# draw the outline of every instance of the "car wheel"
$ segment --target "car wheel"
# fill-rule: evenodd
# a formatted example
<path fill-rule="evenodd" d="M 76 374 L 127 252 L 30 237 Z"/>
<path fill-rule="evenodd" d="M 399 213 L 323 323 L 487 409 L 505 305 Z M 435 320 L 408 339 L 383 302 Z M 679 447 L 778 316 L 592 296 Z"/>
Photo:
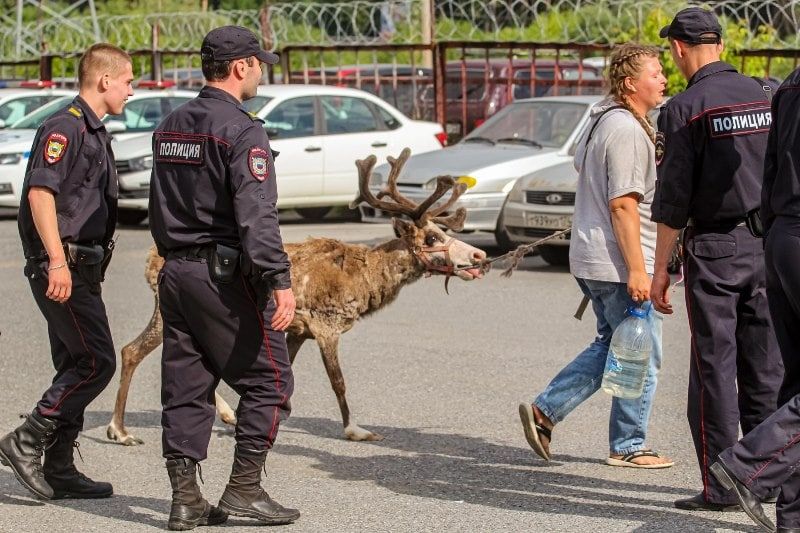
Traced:
<path fill-rule="evenodd" d="M 554 246 L 544 245 L 539 247 L 541 257 L 549 264 L 555 266 L 565 266 L 569 265 L 569 246 Z"/>
<path fill-rule="evenodd" d="M 148 217 L 148 212 L 143 210 L 119 210 L 117 219 L 119 224 L 126 225 L 137 225 L 144 221 Z"/>
<path fill-rule="evenodd" d="M 330 211 L 331 207 L 328 206 L 324 207 L 302 208 L 295 209 L 298 214 L 303 218 L 307 220 L 320 220 L 326 216 Z"/>

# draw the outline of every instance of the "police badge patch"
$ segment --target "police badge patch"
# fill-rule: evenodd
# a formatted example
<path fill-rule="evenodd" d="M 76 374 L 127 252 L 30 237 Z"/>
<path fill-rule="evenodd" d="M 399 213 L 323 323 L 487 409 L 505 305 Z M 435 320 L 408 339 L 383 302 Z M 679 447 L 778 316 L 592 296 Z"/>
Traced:
<path fill-rule="evenodd" d="M 68 144 L 68 140 L 66 136 L 60 133 L 50 133 L 45 142 L 43 155 L 45 160 L 48 164 L 53 164 L 61 160 L 66 150 Z"/>
<path fill-rule="evenodd" d="M 657 132 L 655 142 L 655 159 L 656 165 L 660 165 L 664 157 L 665 153 L 665 136 L 663 132 Z"/>
<path fill-rule="evenodd" d="M 253 176 L 259 181 L 263 181 L 267 178 L 269 173 L 268 160 L 269 156 L 265 149 L 258 147 L 254 147 L 250 149 L 248 160 L 249 168 Z"/>

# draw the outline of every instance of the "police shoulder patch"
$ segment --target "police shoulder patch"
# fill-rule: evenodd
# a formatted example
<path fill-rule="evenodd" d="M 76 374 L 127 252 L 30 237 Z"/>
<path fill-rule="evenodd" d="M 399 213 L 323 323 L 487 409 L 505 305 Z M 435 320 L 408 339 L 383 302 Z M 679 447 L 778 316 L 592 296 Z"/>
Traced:
<path fill-rule="evenodd" d="M 66 151 L 68 144 L 68 139 L 64 134 L 57 132 L 53 132 L 48 135 L 45 141 L 43 155 L 45 160 L 48 164 L 52 164 L 56 163 L 62 159 Z"/>
<path fill-rule="evenodd" d="M 666 148 L 665 143 L 665 136 L 663 132 L 657 132 L 655 142 L 655 159 L 656 165 L 660 165 L 663 160 L 665 153 Z"/>
<path fill-rule="evenodd" d="M 269 157 L 268 153 L 264 148 L 258 147 L 254 147 L 250 149 L 248 156 L 248 166 L 252 175 L 259 181 L 263 181 L 269 177 Z"/>

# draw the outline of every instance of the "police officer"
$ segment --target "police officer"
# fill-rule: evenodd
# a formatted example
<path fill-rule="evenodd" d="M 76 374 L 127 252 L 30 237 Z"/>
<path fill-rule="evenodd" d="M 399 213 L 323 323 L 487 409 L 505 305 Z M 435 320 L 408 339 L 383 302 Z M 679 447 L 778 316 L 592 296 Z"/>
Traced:
<path fill-rule="evenodd" d="M 107 387 L 115 371 L 115 352 L 100 288 L 104 268 L 109 258 L 116 219 L 117 180 L 110 136 L 100 119 L 107 114 L 120 114 L 131 92 L 133 75 L 130 56 L 116 46 L 100 43 L 89 48 L 78 63 L 79 94 L 70 105 L 47 119 L 39 129 L 33 142 L 22 192 L 18 221 L 23 250 L 27 261 L 25 270 L 35 301 L 47 321 L 51 352 L 56 374 L 51 385 L 23 424 L 0 440 L 0 462 L 11 467 L 20 483 L 40 499 L 111 497 L 113 487 L 108 483 L 94 482 L 76 470 L 73 460 L 75 441 L 83 426 L 85 407 Z"/>
<path fill-rule="evenodd" d="M 722 483 L 737 488 L 734 492 L 751 517 L 769 529 L 773 527 L 760 508 L 759 500 L 780 488 L 776 510 L 779 532 L 800 532 L 800 478 L 795 469 L 800 462 L 800 359 L 797 349 L 800 344 L 800 234 L 800 138 L 796 126 L 800 113 L 800 68 L 789 76 L 777 91 L 772 102 L 773 121 L 768 140 L 762 192 L 761 214 L 766 235 L 766 278 L 769 307 L 784 364 L 785 374 L 778 401 L 781 406 L 777 412 L 749 433 L 738 443 L 721 454 L 719 463 L 710 467 Z"/>
<path fill-rule="evenodd" d="M 261 472 L 281 421 L 289 416 L 293 379 L 284 332 L 294 317 L 295 301 L 291 288 L 290 264 L 280 236 L 276 207 L 277 193 L 273 155 L 262 122 L 243 108 L 240 102 L 254 96 L 262 75 L 261 63 L 277 63 L 277 56 L 261 49 L 257 37 L 244 27 L 226 26 L 212 30 L 203 41 L 201 51 L 202 67 L 207 84 L 195 99 L 176 110 L 160 124 L 153 137 L 154 166 L 151 184 L 150 225 L 159 253 L 167 259 L 159 277 L 160 307 L 164 322 L 164 347 L 162 359 L 163 451 L 174 494 L 168 528 L 181 529 L 224 521 L 228 514 L 256 518 L 271 524 L 287 524 L 299 518 L 299 511 L 282 507 L 260 487 Z M 196 464 L 205 459 L 214 417 L 214 391 L 221 379 L 242 396 L 237 410 L 236 443 L 231 477 L 217 508 L 210 506 L 202 497 L 195 481 Z"/>
<path fill-rule="evenodd" d="M 771 88 L 754 79 L 738 74 L 732 66 L 719 60 L 722 50 L 721 27 L 714 13 L 695 7 L 681 10 L 660 34 L 669 39 L 672 58 L 688 81 L 688 88 L 668 102 L 660 114 L 656 153 L 658 178 L 651 216 L 658 224 L 655 270 L 651 292 L 655 308 L 664 313 L 673 313 L 669 302 L 667 265 L 680 230 L 685 227 L 685 253 L 686 301 L 691 333 L 690 374 L 687 413 L 703 481 L 703 492 L 691 498 L 675 501 L 675 507 L 688 510 L 737 510 L 737 499 L 726 491 L 707 470 L 720 452 L 737 441 L 739 425 L 746 434 L 776 410 L 777 392 L 783 372 L 767 307 L 762 240 L 758 220 L 763 163 L 771 117 L 769 103 Z"/>

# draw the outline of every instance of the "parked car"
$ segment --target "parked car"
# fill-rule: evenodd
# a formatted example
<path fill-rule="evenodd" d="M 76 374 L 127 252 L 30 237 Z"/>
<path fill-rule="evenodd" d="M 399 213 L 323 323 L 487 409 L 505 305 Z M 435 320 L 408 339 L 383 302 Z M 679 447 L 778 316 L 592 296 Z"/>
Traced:
<path fill-rule="evenodd" d="M 604 89 L 602 68 L 573 60 L 538 59 L 534 61 L 527 59 L 492 59 L 482 60 L 449 61 L 446 68 L 445 95 L 446 132 L 453 138 L 459 138 L 471 131 L 512 101 L 535 96 L 592 95 L 601 94 Z M 434 88 L 431 83 L 420 95 L 420 105 L 426 116 L 435 116 L 434 101 Z"/>
<path fill-rule="evenodd" d="M 571 226 L 575 203 L 578 175 L 571 155 L 567 159 L 547 167 L 541 168 L 523 177 L 512 187 L 503 209 L 502 220 L 509 238 L 516 243 L 531 243 Z M 543 259 L 551 265 L 569 265 L 569 238 L 562 236 L 543 245 L 538 248 Z M 659 108 L 650 113 L 650 121 L 656 124 Z"/>
<path fill-rule="evenodd" d="M 499 246 L 506 248 L 512 245 L 500 215 L 507 195 L 519 178 L 529 174 L 535 169 L 548 167 L 572 160 L 572 151 L 580 133 L 589 120 L 590 107 L 600 100 L 601 96 L 562 96 L 533 98 L 517 101 L 507 106 L 455 145 L 440 151 L 412 156 L 407 162 L 397 182 L 401 193 L 416 201 L 421 201 L 429 195 L 439 175 L 452 175 L 469 187 L 454 206 L 467 208 L 466 230 L 473 230 L 493 232 Z M 362 220 L 370 222 L 385 222 L 390 216 L 367 205 L 361 205 Z M 387 179 L 388 165 L 382 165 L 374 170 L 370 187 L 377 191 L 384 187 Z"/>
<path fill-rule="evenodd" d="M 256 115 L 264 120 L 272 148 L 281 153 L 275 162 L 278 191 L 278 208 L 295 208 L 304 218 L 315 219 L 323 217 L 333 206 L 346 205 L 356 196 L 358 189 L 357 172 L 354 162 L 371 154 L 384 158 L 389 155 L 397 155 L 406 146 L 417 154 L 441 149 L 446 139 L 441 126 L 435 123 L 411 120 L 378 97 L 360 90 L 331 86 L 286 84 L 259 86 L 256 105 L 251 101 L 244 102 Z M 136 139 L 119 143 L 115 148 L 120 187 L 120 206 L 121 221 L 142 221 L 147 215 L 152 149 L 149 139 Z"/>
<path fill-rule="evenodd" d="M 38 88 L 40 87 L 30 88 L 21 87 L 17 88 L 0 88 L 0 129 L 4 128 L 23 118 L 25 116 L 46 104 L 59 97 L 74 94 L 74 91 L 46 87 Z"/>
<path fill-rule="evenodd" d="M 20 196 L 31 147 L 36 131 L 46 118 L 67 105 L 74 97 L 74 93 L 68 96 L 59 97 L 13 124 L 0 132 L 0 207 L 20 207 Z M 114 143 L 144 135 L 149 138 L 147 134 L 153 131 L 162 118 L 174 108 L 196 96 L 195 92 L 174 90 L 162 90 L 158 91 L 139 91 L 129 98 L 122 115 L 108 115 L 102 119 L 108 131 L 114 135 Z"/>

